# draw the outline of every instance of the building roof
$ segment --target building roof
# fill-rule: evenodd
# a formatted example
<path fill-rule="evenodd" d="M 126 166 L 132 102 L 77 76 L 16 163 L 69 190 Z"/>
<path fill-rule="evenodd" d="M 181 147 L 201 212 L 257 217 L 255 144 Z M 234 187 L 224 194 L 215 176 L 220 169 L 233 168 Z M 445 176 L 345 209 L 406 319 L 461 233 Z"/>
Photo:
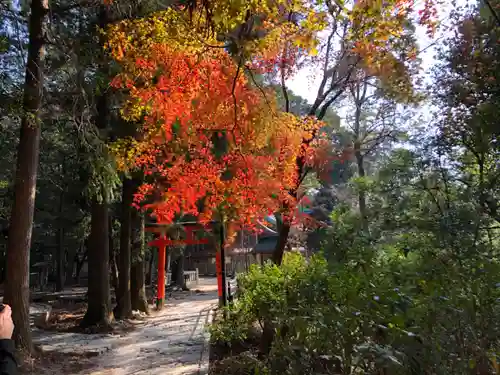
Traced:
<path fill-rule="evenodd" d="M 278 240 L 278 236 L 276 235 L 273 236 L 270 235 L 263 237 L 260 238 L 258 243 L 255 246 L 253 251 L 256 253 L 268 254 L 272 254 L 276 246 Z"/>

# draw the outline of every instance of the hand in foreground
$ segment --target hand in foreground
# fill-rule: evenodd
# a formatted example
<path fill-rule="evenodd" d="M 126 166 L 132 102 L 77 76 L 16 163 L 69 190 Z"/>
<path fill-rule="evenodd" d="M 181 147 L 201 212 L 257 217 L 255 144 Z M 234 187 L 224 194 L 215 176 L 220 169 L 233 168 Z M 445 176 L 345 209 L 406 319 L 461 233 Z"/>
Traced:
<path fill-rule="evenodd" d="M 8 305 L 4 305 L 3 309 L 0 313 L 0 339 L 11 339 L 13 334 L 14 326 L 11 315 L 12 313 L 11 307 Z"/>

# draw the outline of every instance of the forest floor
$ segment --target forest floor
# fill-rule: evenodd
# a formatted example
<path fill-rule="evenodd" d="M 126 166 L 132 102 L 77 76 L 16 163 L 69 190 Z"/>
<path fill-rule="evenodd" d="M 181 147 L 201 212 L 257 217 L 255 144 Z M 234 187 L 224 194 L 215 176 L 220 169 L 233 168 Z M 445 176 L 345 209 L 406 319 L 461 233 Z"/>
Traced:
<path fill-rule="evenodd" d="M 174 292 L 168 297 L 165 308 L 158 312 L 151 306 L 151 315 L 139 315 L 134 319 L 120 323 L 111 334 L 94 334 L 71 332 L 71 327 L 82 317 L 85 310 L 84 304 L 75 305 L 66 313 L 56 312 L 57 322 L 47 329 L 33 328 L 34 342 L 40 353 L 31 363 L 26 363 L 23 367 L 22 373 L 43 375 L 47 374 L 104 375 L 185 375 L 206 374 L 208 370 L 208 341 L 207 324 L 211 322 L 213 310 L 217 302 L 217 283 L 215 278 L 201 278 L 198 285 L 191 285 L 191 291 L 183 292 Z M 31 311 L 33 322 L 45 311 L 49 309 L 49 305 L 39 304 L 32 304 Z"/>

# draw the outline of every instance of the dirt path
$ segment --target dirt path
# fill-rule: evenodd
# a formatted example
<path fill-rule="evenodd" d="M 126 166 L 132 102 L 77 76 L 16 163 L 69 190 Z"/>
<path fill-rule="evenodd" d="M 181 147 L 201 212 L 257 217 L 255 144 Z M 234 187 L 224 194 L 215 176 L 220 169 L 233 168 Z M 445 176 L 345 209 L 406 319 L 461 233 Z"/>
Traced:
<path fill-rule="evenodd" d="M 198 286 L 193 286 L 191 291 L 168 301 L 166 307 L 159 313 L 153 312 L 152 316 L 137 324 L 136 329 L 129 333 L 118 335 L 105 335 L 101 334 L 89 335 L 74 333 L 54 333 L 34 330 L 35 343 L 41 345 L 42 349 L 47 352 L 54 351 L 66 353 L 86 353 L 91 359 L 92 369 L 73 373 L 80 375 L 143 375 L 147 374 L 156 375 L 186 375 L 205 374 L 208 370 L 208 348 L 206 326 L 211 321 L 212 311 L 217 302 L 217 284 L 215 278 L 201 279 Z M 199 293 L 193 291 L 197 289 Z"/>

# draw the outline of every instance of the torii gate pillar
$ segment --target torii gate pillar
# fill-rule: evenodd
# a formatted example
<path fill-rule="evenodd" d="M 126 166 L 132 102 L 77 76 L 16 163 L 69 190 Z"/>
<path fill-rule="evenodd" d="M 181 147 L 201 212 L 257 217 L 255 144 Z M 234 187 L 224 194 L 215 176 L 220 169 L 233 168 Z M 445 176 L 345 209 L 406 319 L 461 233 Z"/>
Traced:
<path fill-rule="evenodd" d="M 166 247 L 168 243 L 166 236 L 162 234 L 156 239 L 152 241 L 147 245 L 153 246 L 158 248 L 158 252 L 157 287 L 157 293 L 156 306 L 159 311 L 164 307 L 165 303 L 165 276 L 166 254 Z"/>
<path fill-rule="evenodd" d="M 166 227 L 170 224 L 164 224 L 164 227 L 160 222 L 160 227 L 150 227 L 145 230 L 159 234 L 158 238 L 148 243 L 149 246 L 158 247 L 158 274 L 157 287 L 157 302 L 156 300 L 157 309 L 160 310 L 165 306 L 165 275 L 166 251 L 167 246 L 178 245 L 206 244 L 209 243 L 208 238 L 194 239 L 194 232 L 196 229 L 200 229 L 200 225 L 183 225 L 186 232 L 186 238 L 178 240 L 171 240 L 166 237 Z M 206 231 L 209 228 L 205 228 Z"/>

